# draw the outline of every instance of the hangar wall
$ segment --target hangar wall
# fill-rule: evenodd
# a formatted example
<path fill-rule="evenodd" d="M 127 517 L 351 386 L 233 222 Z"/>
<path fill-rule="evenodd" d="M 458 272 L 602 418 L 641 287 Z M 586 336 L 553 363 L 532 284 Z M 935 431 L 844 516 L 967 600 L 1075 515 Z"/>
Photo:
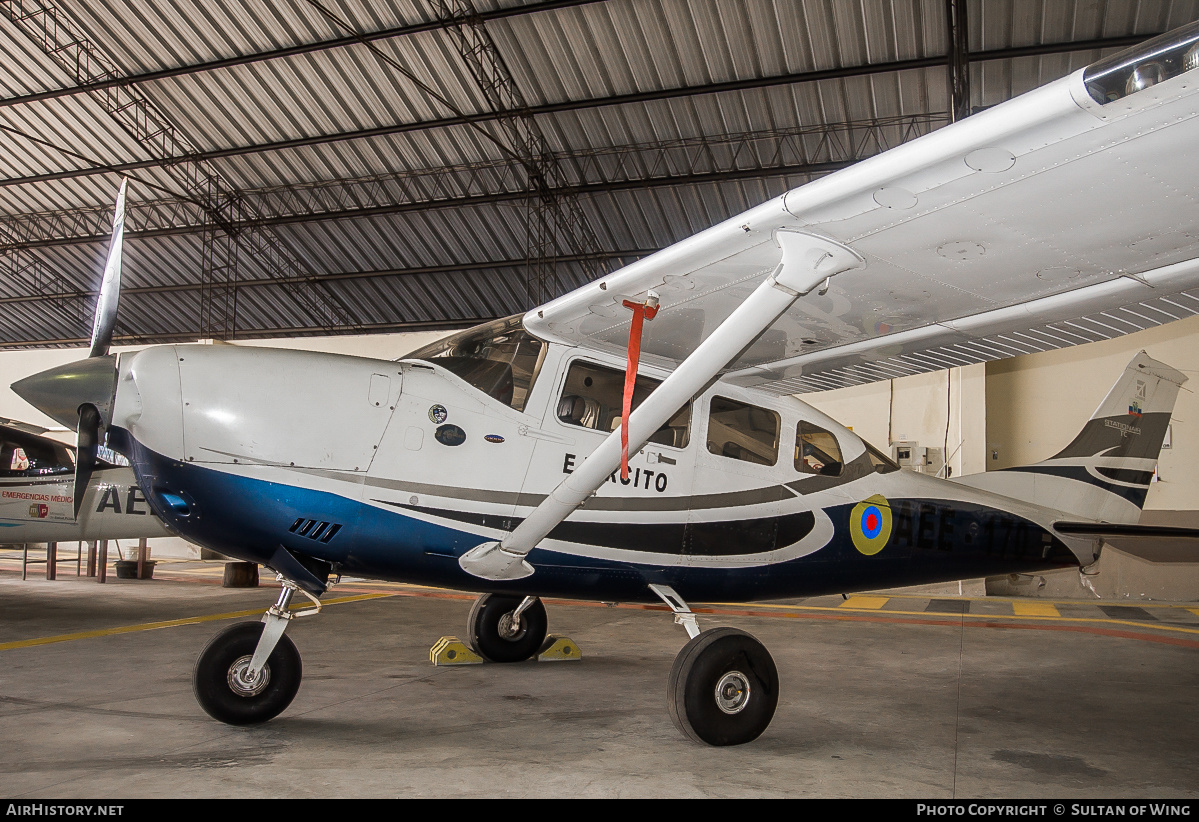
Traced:
<path fill-rule="evenodd" d="M 986 471 L 984 455 L 986 410 L 985 367 L 980 364 L 882 382 L 802 395 L 801 399 L 833 417 L 885 453 L 889 453 L 891 442 L 914 442 L 925 447 L 943 449 L 952 476 Z"/>

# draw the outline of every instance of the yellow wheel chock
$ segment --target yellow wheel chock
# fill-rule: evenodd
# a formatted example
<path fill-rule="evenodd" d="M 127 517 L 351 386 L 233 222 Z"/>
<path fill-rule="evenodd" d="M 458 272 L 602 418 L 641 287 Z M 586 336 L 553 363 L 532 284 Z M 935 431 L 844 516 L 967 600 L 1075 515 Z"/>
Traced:
<path fill-rule="evenodd" d="M 552 634 L 547 636 L 545 641 L 536 658 L 540 662 L 552 662 L 581 660 L 581 652 L 576 644 L 568 637 Z"/>
<path fill-rule="evenodd" d="M 430 660 L 434 666 L 468 665 L 483 663 L 483 659 L 455 636 L 443 636 L 430 648 Z"/>
<path fill-rule="evenodd" d="M 455 636 L 442 636 L 430 649 L 430 660 L 434 666 L 444 666 L 467 665 L 482 663 L 486 661 Z M 537 661 L 548 662 L 573 661 L 581 659 L 581 652 L 576 643 L 568 637 L 557 635 L 548 635 L 536 657 Z"/>

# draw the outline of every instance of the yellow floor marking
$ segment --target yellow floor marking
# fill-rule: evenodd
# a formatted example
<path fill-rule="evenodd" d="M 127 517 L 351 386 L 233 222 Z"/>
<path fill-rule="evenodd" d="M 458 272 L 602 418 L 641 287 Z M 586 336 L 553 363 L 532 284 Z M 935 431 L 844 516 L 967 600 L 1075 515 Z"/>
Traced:
<path fill-rule="evenodd" d="M 1057 608 L 1053 604 L 1038 602 L 1012 602 L 1012 609 L 1014 614 L 1018 616 L 1035 616 L 1060 617 L 1061 615 Z"/>
<path fill-rule="evenodd" d="M 1199 608 L 1188 608 L 1184 610 L 1186 610 L 1198 616 L 1199 616 Z"/>
<path fill-rule="evenodd" d="M 251 616 L 262 616 L 263 608 L 221 614 L 202 616 L 125 626 L 3 643 L 0 643 L 0 651 L 23 648 L 83 639 L 151 630 Z M 339 598 L 321 602 L 323 606 L 396 596 L 388 593 L 372 593 Z"/>
<path fill-rule="evenodd" d="M 905 616 L 942 619 L 957 617 L 970 620 L 1001 620 L 1020 621 L 1057 620 L 1080 623 L 1094 623 L 1125 626 L 1199 635 L 1199 628 L 1190 628 L 1163 624 L 1158 622 L 1134 621 L 1104 618 L 1066 617 L 1061 616 L 982 614 L 967 613 L 963 614 L 933 613 L 920 611 L 886 610 L 886 617 Z M 694 608 L 701 609 L 706 605 L 747 610 L 759 610 L 766 609 L 792 611 L 832 612 L 850 610 L 844 607 L 846 603 L 836 606 L 811 606 L 762 603 L 694 603 Z"/>
<path fill-rule="evenodd" d="M 844 608 L 874 610 L 881 609 L 889 601 L 889 597 L 875 596 L 851 596 L 836 607 Z"/>
<path fill-rule="evenodd" d="M 1022 598 L 991 596 L 969 596 L 953 594 L 942 595 L 934 594 L 910 594 L 898 593 L 888 595 L 892 599 L 906 599 L 918 601 L 945 598 L 978 602 L 997 603 L 1008 602 L 1012 603 L 1028 601 Z M 1133 600 L 1125 600 L 1115 603 L 1104 600 L 1075 599 L 1051 600 L 1054 605 L 1098 605 L 1112 604 L 1131 605 L 1148 610 L 1157 609 L 1168 609 L 1184 607 L 1180 603 L 1160 602 Z M 1043 602 L 1047 600 L 1037 600 Z"/>

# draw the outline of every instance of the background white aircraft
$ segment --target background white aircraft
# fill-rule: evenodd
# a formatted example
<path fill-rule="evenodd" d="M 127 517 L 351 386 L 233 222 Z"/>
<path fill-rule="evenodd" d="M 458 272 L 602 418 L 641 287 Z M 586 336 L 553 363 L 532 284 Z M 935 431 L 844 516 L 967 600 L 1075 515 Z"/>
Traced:
<path fill-rule="evenodd" d="M 82 467 L 101 439 L 129 457 L 145 497 L 172 529 L 221 553 L 267 564 L 285 578 L 283 594 L 261 622 L 236 625 L 215 636 L 198 661 L 193 686 L 205 711 L 235 725 L 268 720 L 286 708 L 299 688 L 302 668 L 296 646 L 284 634 L 296 590 L 315 602 L 340 573 L 485 591 L 468 618 L 471 642 L 488 659 L 511 662 L 535 654 L 547 630 L 542 595 L 667 602 L 691 637 L 671 669 L 669 713 L 685 735 L 717 746 L 752 741 L 768 726 L 778 699 L 778 677 L 769 652 L 746 633 L 728 628 L 700 631 L 688 600 L 748 601 L 1091 564 L 1106 528 L 1134 529 L 1183 375 L 1141 354 L 1133 360 L 1076 439 L 1049 461 L 995 475 L 949 481 L 904 472 L 844 427 L 790 394 L 1084 342 L 1100 327 L 1119 335 L 1121 312 L 1199 312 L 1199 264 L 1192 185 L 1197 175 L 1199 24 L 1193 24 L 860 164 L 797 189 L 529 313 L 455 335 L 397 362 L 290 351 L 164 345 L 117 357 L 107 354 L 118 291 L 123 189 L 89 359 L 24 379 L 13 388 L 49 416 L 78 429 Z M 639 340 L 629 317 L 655 314 Z"/>
<path fill-rule="evenodd" d="M 0 542 L 17 544 L 168 536 L 168 531 L 150 506 L 139 486 L 131 468 L 107 462 L 101 456 L 79 495 L 75 487 L 76 463 L 72 449 L 49 437 L 41 436 L 37 427 L 6 419 L 0 426 Z M 80 503 L 76 512 L 76 498 Z"/>

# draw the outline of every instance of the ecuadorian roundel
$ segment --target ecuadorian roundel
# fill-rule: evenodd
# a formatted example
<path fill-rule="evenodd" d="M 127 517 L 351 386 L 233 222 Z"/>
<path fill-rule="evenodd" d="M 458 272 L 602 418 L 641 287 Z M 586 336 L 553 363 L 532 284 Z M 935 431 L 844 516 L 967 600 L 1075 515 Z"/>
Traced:
<path fill-rule="evenodd" d="M 888 542 L 892 529 L 892 515 L 889 503 L 882 495 L 874 495 L 854 506 L 850 515 L 850 531 L 853 543 L 859 552 L 868 556 L 876 554 L 882 550 Z"/>

